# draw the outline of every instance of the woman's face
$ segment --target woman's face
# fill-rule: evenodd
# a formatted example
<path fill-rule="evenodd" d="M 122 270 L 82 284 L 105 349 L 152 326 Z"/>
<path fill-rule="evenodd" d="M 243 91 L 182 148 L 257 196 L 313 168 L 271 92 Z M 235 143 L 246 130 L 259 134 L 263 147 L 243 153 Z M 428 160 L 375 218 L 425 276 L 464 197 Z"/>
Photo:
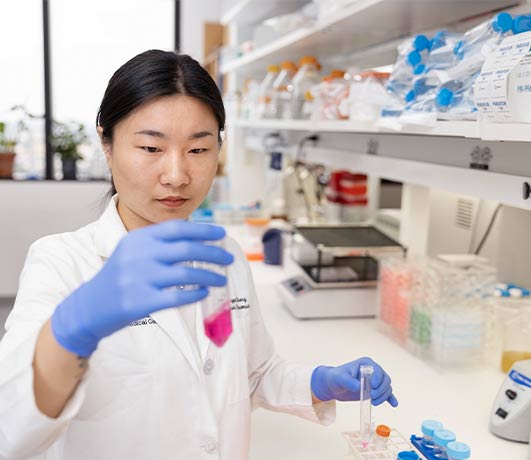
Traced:
<path fill-rule="evenodd" d="M 219 149 L 218 140 L 218 124 L 211 109 L 199 100 L 188 96 L 174 95 L 159 98 L 142 105 L 115 126 L 112 145 L 104 145 L 107 161 L 112 173 L 114 184 L 119 195 L 118 211 L 127 229 L 131 230 L 150 224 L 176 218 L 185 219 L 198 207 L 207 195 L 217 170 Z"/>

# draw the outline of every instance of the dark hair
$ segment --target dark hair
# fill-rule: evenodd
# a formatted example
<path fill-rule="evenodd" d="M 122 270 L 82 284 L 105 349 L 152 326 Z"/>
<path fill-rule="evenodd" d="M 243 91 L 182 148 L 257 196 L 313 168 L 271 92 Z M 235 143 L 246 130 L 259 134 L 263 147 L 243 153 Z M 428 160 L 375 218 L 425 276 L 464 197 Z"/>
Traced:
<path fill-rule="evenodd" d="M 224 128 L 225 122 L 225 113 L 221 94 L 216 84 L 205 69 L 195 60 L 186 54 L 178 54 L 172 51 L 148 50 L 134 57 L 119 68 L 110 79 L 97 115 L 96 125 L 101 127 L 103 131 L 102 139 L 103 143 L 112 143 L 115 125 L 144 103 L 159 97 L 179 94 L 196 98 L 210 107 L 218 123 L 219 130 L 218 137 L 221 145 L 221 132 Z M 111 196 L 117 192 L 111 177 Z"/>

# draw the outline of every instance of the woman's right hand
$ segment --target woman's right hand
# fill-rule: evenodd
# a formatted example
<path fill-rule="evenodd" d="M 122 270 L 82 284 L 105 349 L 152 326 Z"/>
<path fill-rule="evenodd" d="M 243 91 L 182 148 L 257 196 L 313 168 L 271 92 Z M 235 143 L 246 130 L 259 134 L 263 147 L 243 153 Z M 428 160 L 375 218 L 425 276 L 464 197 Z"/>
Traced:
<path fill-rule="evenodd" d="M 222 227 L 179 220 L 171 220 L 129 232 L 120 242 L 115 250 L 99 272 L 90 280 L 71 293 L 57 308 L 51 318 L 51 326 L 55 339 L 66 349 L 82 357 L 90 357 L 100 340 L 136 320 L 143 318 L 160 309 L 179 306 L 199 301 L 209 295 L 206 286 L 222 286 L 226 284 L 226 278 L 210 271 L 185 266 L 179 263 L 190 261 L 200 261 L 222 265 L 230 265 L 233 261 L 232 255 L 219 247 L 202 243 L 211 240 L 218 240 L 226 236 Z M 167 289 L 172 287 L 185 285 L 199 286 L 195 289 Z"/>

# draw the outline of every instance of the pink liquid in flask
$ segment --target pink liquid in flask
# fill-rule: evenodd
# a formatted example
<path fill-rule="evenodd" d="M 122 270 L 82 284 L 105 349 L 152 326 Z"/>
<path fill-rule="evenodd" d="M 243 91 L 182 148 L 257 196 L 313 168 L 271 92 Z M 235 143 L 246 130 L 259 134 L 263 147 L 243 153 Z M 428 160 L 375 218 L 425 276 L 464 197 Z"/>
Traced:
<path fill-rule="evenodd" d="M 216 346 L 221 347 L 226 343 L 233 330 L 231 316 L 231 300 L 228 285 L 218 287 L 210 287 L 208 296 L 201 302 L 203 317 L 205 334 Z M 203 264 L 203 268 L 225 276 L 227 276 L 227 268 L 214 264 Z M 209 243 L 224 247 L 224 241 Z"/>
<path fill-rule="evenodd" d="M 233 329 L 232 327 L 230 303 L 229 298 L 213 313 L 204 319 L 204 327 L 205 333 L 214 344 L 219 347 L 223 346 L 231 334 Z"/>

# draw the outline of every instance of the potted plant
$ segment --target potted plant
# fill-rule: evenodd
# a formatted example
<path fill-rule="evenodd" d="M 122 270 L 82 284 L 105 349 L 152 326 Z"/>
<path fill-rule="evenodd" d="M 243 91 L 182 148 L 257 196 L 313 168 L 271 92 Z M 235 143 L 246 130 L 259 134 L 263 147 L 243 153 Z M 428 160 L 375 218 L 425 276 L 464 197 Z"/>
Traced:
<path fill-rule="evenodd" d="M 59 155 L 62 161 L 63 176 L 63 180 L 76 180 L 77 176 L 77 160 L 84 159 L 78 150 L 79 145 L 88 140 L 85 130 L 84 125 L 80 123 L 70 123 L 68 124 L 54 121 L 53 128 L 52 143 L 55 153 Z"/>
<path fill-rule="evenodd" d="M 16 138 L 8 137 L 5 132 L 5 123 L 0 122 L 0 178 L 12 178 L 13 174 L 13 169 L 14 163 L 15 155 Z"/>

